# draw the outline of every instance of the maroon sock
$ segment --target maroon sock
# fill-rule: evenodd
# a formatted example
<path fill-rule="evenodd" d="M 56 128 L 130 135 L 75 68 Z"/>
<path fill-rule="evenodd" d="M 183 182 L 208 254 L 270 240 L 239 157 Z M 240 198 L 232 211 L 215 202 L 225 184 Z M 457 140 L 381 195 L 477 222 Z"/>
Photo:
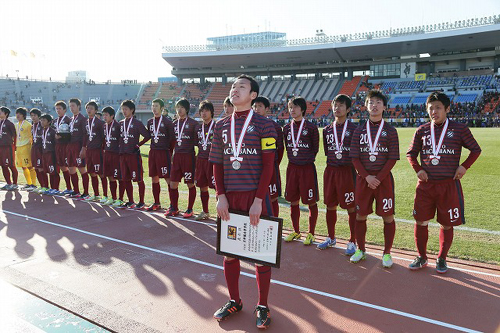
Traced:
<path fill-rule="evenodd" d="M 313 204 L 315 205 L 309 206 L 309 233 L 313 234 L 314 236 L 318 215 L 318 208 L 317 204 Z"/>
<path fill-rule="evenodd" d="M 71 190 L 72 190 L 71 179 L 70 181 L 71 177 L 70 174 L 68 170 L 64 171 L 63 170 L 63 175 L 66 185 L 66 189 Z"/>
<path fill-rule="evenodd" d="M 94 193 L 95 196 L 99 196 L 99 184 L 98 177 L 96 176 L 92 176 L 91 178 L 92 186 Z"/>
<path fill-rule="evenodd" d="M 178 210 L 178 202 L 179 194 L 178 189 L 169 189 L 170 200 L 171 204 L 170 204 L 173 210 Z"/>
<path fill-rule="evenodd" d="M 424 259 L 427 259 L 426 251 L 428 239 L 428 225 L 424 226 L 416 224 L 415 225 L 414 233 L 415 235 L 415 241 L 418 251 L 420 257 Z"/>
<path fill-rule="evenodd" d="M 144 181 L 140 181 L 138 182 L 139 192 L 139 203 L 144 203 L 145 191 L 145 185 Z"/>
<path fill-rule="evenodd" d="M 395 235 L 396 227 L 395 221 L 394 220 L 390 223 L 384 223 L 384 254 L 390 254 L 390 253 L 393 243 Z"/>
<path fill-rule="evenodd" d="M 133 190 L 132 181 L 130 180 L 128 181 L 124 181 L 124 184 L 128 199 L 128 202 L 134 202 L 133 194 Z"/>
<path fill-rule="evenodd" d="M 11 184 L 12 183 L 11 180 L 9 169 L 7 166 L 2 166 L 2 171 L 4 178 L 7 183 L 7 184 Z"/>
<path fill-rule="evenodd" d="M 83 186 L 84 193 L 82 194 L 88 194 L 89 192 L 89 176 L 87 172 L 86 172 L 82 174 L 81 175 Z"/>
<path fill-rule="evenodd" d="M 72 185 L 75 192 L 78 193 L 79 193 L 79 182 L 77 173 L 75 172 L 74 174 L 70 174 L 71 180 Z"/>
<path fill-rule="evenodd" d="M 13 184 L 17 184 L 18 180 L 18 171 L 15 165 L 14 165 L 10 167 L 12 174 L 12 178 Z"/>
<path fill-rule="evenodd" d="M 449 228 L 451 229 L 446 230 L 442 228 L 440 228 L 439 240 L 440 246 L 440 250 L 438 256 L 439 258 L 446 259 L 449 250 L 452 244 L 454 234 L 453 227 Z"/>
<path fill-rule="evenodd" d="M 240 262 L 238 258 L 230 261 L 224 259 L 223 265 L 224 269 L 224 274 L 229 293 L 230 298 L 238 303 L 240 302 L 239 291 Z"/>
<path fill-rule="evenodd" d="M 209 201 L 209 192 L 207 191 L 200 191 L 200 195 L 202 203 L 203 210 L 205 213 L 209 213 L 209 207 L 208 209 Z"/>
<path fill-rule="evenodd" d="M 367 228 L 366 219 L 364 220 L 358 220 L 357 218 L 356 223 L 356 231 L 355 229 L 356 234 L 356 238 L 358 245 L 359 249 L 363 251 L 364 252 L 366 251 L 365 244 L 365 240 Z"/>
<path fill-rule="evenodd" d="M 192 210 L 196 197 L 196 187 L 194 186 L 189 188 L 188 202 L 188 206 L 187 208 L 188 210 Z"/>
<path fill-rule="evenodd" d="M 49 188 L 48 181 L 48 177 L 47 173 L 43 172 L 40 172 L 40 183 L 44 185 L 40 185 L 45 188 Z"/>
<path fill-rule="evenodd" d="M 256 277 L 259 295 L 258 305 L 268 306 L 267 301 L 269 292 L 271 276 L 271 266 L 256 266 Z"/>
<path fill-rule="evenodd" d="M 51 189 L 54 189 L 59 190 L 60 178 L 60 177 L 58 173 L 53 173 L 55 174 L 50 175 L 50 179 Z"/>
<path fill-rule="evenodd" d="M 102 177 L 101 180 L 102 187 L 103 191 L 103 196 L 106 197 L 108 196 L 108 188 L 107 179 L 106 177 Z"/>
<path fill-rule="evenodd" d="M 117 181 L 115 180 L 111 181 L 109 183 L 111 195 L 113 200 L 116 200 L 117 198 Z M 120 196 L 123 198 L 123 195 Z"/>
<path fill-rule="evenodd" d="M 353 213 L 348 213 L 349 219 L 350 237 L 350 242 L 355 243 L 356 241 L 356 212 L 351 212 Z"/>
<path fill-rule="evenodd" d="M 152 183 L 152 191 L 154 199 L 154 203 L 156 204 L 160 204 L 160 184 L 158 183 Z"/>
<path fill-rule="evenodd" d="M 300 233 L 299 223 L 300 219 L 300 212 L 299 205 L 291 205 L 291 217 L 292 223 L 294 230 L 296 233 Z"/>
<path fill-rule="evenodd" d="M 121 179 L 118 184 L 119 186 L 119 200 L 122 201 L 124 200 L 124 194 L 126 189 L 126 185 L 125 184 Z"/>
<path fill-rule="evenodd" d="M 274 217 L 278 217 L 279 215 L 279 204 L 278 200 L 274 200 L 276 201 L 272 201 L 272 208 Z"/>
<path fill-rule="evenodd" d="M 331 239 L 334 239 L 335 237 L 335 227 L 337 220 L 337 211 L 335 210 L 331 210 L 327 209 L 326 216 L 326 222 L 327 226 L 328 234 Z"/>
<path fill-rule="evenodd" d="M 40 187 L 44 187 L 43 184 L 41 172 L 37 169 L 35 169 L 36 175 L 38 182 L 40 185 Z"/>

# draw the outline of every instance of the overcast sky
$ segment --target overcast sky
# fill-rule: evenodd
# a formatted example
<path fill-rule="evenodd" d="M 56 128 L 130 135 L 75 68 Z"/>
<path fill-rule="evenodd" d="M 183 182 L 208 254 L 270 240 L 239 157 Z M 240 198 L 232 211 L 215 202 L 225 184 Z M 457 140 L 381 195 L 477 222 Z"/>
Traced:
<path fill-rule="evenodd" d="M 88 77 L 96 81 L 135 79 L 142 81 L 156 81 L 158 77 L 171 76 L 169 66 L 161 57 L 161 46 L 166 45 L 181 45 L 206 44 L 206 38 L 231 34 L 258 32 L 268 30 L 287 33 L 288 39 L 314 36 L 316 29 L 322 29 L 329 35 L 362 32 L 423 25 L 500 14 L 500 0 L 452 1 L 421 0 L 417 1 L 393 0 L 365 1 L 311 0 L 304 1 L 282 0 L 220 1 L 164 0 L 18 0 L 2 1 L 2 13 L 0 35 L 0 76 L 16 76 L 17 72 L 24 77 L 63 79 L 70 70 L 86 70 Z M 11 50 L 16 52 L 18 56 L 13 56 Z"/>

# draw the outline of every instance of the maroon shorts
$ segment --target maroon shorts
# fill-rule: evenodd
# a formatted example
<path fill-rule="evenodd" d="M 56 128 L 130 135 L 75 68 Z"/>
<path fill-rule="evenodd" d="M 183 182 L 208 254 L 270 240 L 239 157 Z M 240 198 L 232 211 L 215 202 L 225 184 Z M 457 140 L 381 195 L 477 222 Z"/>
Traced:
<path fill-rule="evenodd" d="M 111 177 L 115 179 L 121 179 L 120 156 L 118 153 L 109 151 L 104 151 L 103 154 L 103 175 L 107 177 Z"/>
<path fill-rule="evenodd" d="M 304 204 L 312 204 L 319 201 L 319 196 L 317 176 L 316 170 L 314 164 L 300 165 L 296 165 L 290 163 L 287 168 L 286 178 L 285 199 L 290 202 L 298 201 L 300 198 Z"/>
<path fill-rule="evenodd" d="M 59 167 L 57 162 L 55 150 L 51 152 L 46 152 L 42 154 L 42 161 L 43 169 L 45 173 L 49 173 L 51 175 L 60 173 L 59 172 Z"/>
<path fill-rule="evenodd" d="M 356 180 L 355 191 L 355 201 L 357 213 L 362 216 L 366 216 L 373 212 L 373 201 L 376 200 L 376 214 L 380 216 L 386 216 L 393 215 L 395 210 L 394 208 L 395 204 L 394 180 L 391 172 L 390 174 L 383 179 L 378 187 L 374 190 L 368 187 L 368 185 L 365 179 L 358 175 Z"/>
<path fill-rule="evenodd" d="M 133 154 L 124 154 L 120 155 L 120 164 L 121 176 L 123 181 L 131 181 L 138 182 L 143 180 L 143 175 L 142 158 L 139 152 Z"/>
<path fill-rule="evenodd" d="M 148 164 L 149 168 L 149 177 L 170 178 L 170 174 L 171 160 L 170 151 L 165 150 L 151 149 L 149 152 Z"/>
<path fill-rule="evenodd" d="M 86 156 L 85 160 L 86 160 L 87 171 L 90 173 L 94 173 L 100 175 L 104 174 L 103 173 L 103 151 L 100 149 L 88 149 L 86 152 Z"/>
<path fill-rule="evenodd" d="M 31 153 L 31 159 L 33 167 L 41 169 L 42 167 L 43 169 L 42 158 L 42 146 L 32 146 Z"/>
<path fill-rule="evenodd" d="M 323 184 L 324 188 L 324 203 L 328 206 L 336 206 L 340 205 L 341 208 L 346 209 L 355 207 L 354 193 L 356 181 L 356 174 L 355 169 L 351 166 L 334 167 L 327 164 L 324 174 Z"/>
<path fill-rule="evenodd" d="M 180 182 L 183 177 L 186 184 L 190 183 L 194 183 L 195 168 L 196 160 L 194 153 L 174 153 L 170 178 L 172 182 Z"/>
<path fill-rule="evenodd" d="M 6 166 L 10 167 L 15 165 L 15 153 L 13 148 L 11 145 L 7 145 L 3 146 L 4 145 L 0 146 L 0 162 L 1 166 Z"/>
<path fill-rule="evenodd" d="M 269 187 L 269 191 L 270 197 L 271 199 L 275 199 L 282 195 L 281 190 L 281 179 L 279 165 L 276 161 L 274 164 L 273 173 Z"/>
<path fill-rule="evenodd" d="M 248 212 L 250 208 L 254 201 L 257 190 L 253 190 L 251 191 L 235 191 L 226 193 L 226 197 L 229 205 L 229 209 L 237 210 L 245 212 Z M 262 201 L 262 211 L 261 215 L 273 216 L 273 212 L 271 202 L 268 194 Z"/>
<path fill-rule="evenodd" d="M 67 144 L 66 151 L 66 156 L 67 166 L 70 167 L 84 167 L 85 165 L 85 159 L 81 159 L 80 156 L 80 152 L 82 147 L 81 143 L 77 142 L 73 142 L 75 143 L 71 143 Z"/>
<path fill-rule="evenodd" d="M 55 147 L 56 156 L 57 164 L 60 167 L 66 167 L 67 165 L 67 154 L 66 152 L 68 144 L 64 143 L 57 143 Z"/>
<path fill-rule="evenodd" d="M 460 180 L 446 179 L 448 180 L 434 181 L 429 180 L 428 182 L 418 181 L 415 195 L 413 215 L 417 221 L 427 221 L 433 219 L 437 209 L 437 222 L 444 226 L 455 226 L 465 223 L 464 210 L 464 198 Z"/>
<path fill-rule="evenodd" d="M 201 188 L 206 187 L 215 188 L 215 179 L 213 175 L 213 163 L 209 162 L 209 160 L 205 158 L 197 158 L 196 162 L 195 173 L 195 182 L 197 186 Z"/>

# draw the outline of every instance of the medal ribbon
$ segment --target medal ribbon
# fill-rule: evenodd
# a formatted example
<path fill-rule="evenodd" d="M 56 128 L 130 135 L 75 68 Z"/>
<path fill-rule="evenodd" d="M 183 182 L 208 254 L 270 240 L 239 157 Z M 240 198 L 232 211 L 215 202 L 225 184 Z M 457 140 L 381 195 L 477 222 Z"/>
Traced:
<path fill-rule="evenodd" d="M 3 129 L 5 121 L 6 120 L 3 120 L 0 126 L 0 138 L 3 134 Z"/>
<path fill-rule="evenodd" d="M 49 128 L 48 128 L 43 132 L 42 133 L 42 142 L 44 150 L 46 148 L 46 144 L 48 132 Z"/>
<path fill-rule="evenodd" d="M 236 146 L 235 129 L 235 111 L 232 115 L 231 122 L 231 146 L 233 151 L 233 155 L 234 156 L 230 157 L 230 161 L 232 161 L 236 160 L 240 162 L 243 161 L 243 157 L 239 157 L 239 153 L 240 153 L 243 140 L 246 133 L 246 131 L 252 118 L 254 113 L 253 109 L 250 109 L 250 111 L 246 119 L 238 139 L 237 145 Z"/>
<path fill-rule="evenodd" d="M 208 131 L 205 138 L 205 124 L 203 121 L 202 128 L 202 144 L 205 148 L 208 144 L 208 141 L 209 135 L 215 122 L 213 121 L 211 121 L 211 123 L 209 127 Z"/>
<path fill-rule="evenodd" d="M 337 123 L 335 120 L 334 123 L 333 129 L 334 133 L 335 143 L 336 147 L 336 151 L 337 153 L 341 153 L 341 150 L 343 146 L 343 142 L 344 140 L 345 134 L 347 127 L 347 118 L 344 123 L 344 124 L 341 136 L 341 141 L 339 146 L 338 140 L 337 133 L 336 125 L 337 127 Z"/>
<path fill-rule="evenodd" d="M 155 142 L 158 141 L 158 137 L 160 126 L 162 122 L 162 116 L 161 114 L 159 121 L 158 126 L 155 125 L 155 121 L 156 119 L 157 118 L 153 117 L 153 133 L 155 141 Z"/>
<path fill-rule="evenodd" d="M 182 142 L 182 136 L 184 129 L 185 126 L 187 122 L 187 117 L 186 117 L 181 129 L 180 128 L 180 118 L 177 122 L 177 131 L 178 135 L 177 142 L 180 143 Z"/>
<path fill-rule="evenodd" d="M 435 158 L 439 160 L 441 157 L 439 156 L 439 152 L 441 148 L 448 126 L 448 119 L 447 119 L 443 127 L 443 129 L 437 146 L 436 147 L 435 137 L 434 122 L 431 122 L 431 130 L 430 128 L 431 136 L 431 140 L 433 155 L 430 156 L 431 160 Z"/>
<path fill-rule="evenodd" d="M 113 125 L 115 121 L 114 118 L 110 126 L 109 127 L 109 132 L 108 129 L 108 123 L 105 124 L 106 128 L 105 127 L 106 139 L 107 144 L 110 144 L 111 142 L 111 133 Z"/>
<path fill-rule="evenodd" d="M 56 121 L 57 128 L 56 129 L 57 133 L 59 133 L 59 127 L 66 117 L 66 115 L 62 115 L 64 116 L 60 118 Z"/>
<path fill-rule="evenodd" d="M 294 150 L 298 150 L 298 148 L 297 148 L 300 138 L 305 121 L 305 118 L 303 118 L 299 127 L 297 135 L 297 139 L 295 141 L 294 126 L 295 121 L 293 120 L 292 119 L 291 128 L 291 133 Z"/>
<path fill-rule="evenodd" d="M 77 120 L 80 114 L 77 114 L 79 115 L 73 116 L 73 117 L 70 124 L 70 131 L 72 134 L 73 130 L 75 121 Z"/>
<path fill-rule="evenodd" d="M 24 120 L 20 123 L 18 123 L 18 138 L 20 141 L 21 137 L 21 132 L 22 126 L 25 120 Z"/>
<path fill-rule="evenodd" d="M 369 155 L 378 155 L 378 152 L 375 151 L 384 125 L 384 120 L 382 119 L 374 141 L 372 142 L 370 127 L 370 120 L 367 120 L 366 124 L 367 136 L 369 147 Z"/>
<path fill-rule="evenodd" d="M 88 125 L 89 129 L 89 138 L 91 139 L 93 137 L 93 133 L 92 132 L 95 119 L 95 115 L 92 119 L 92 123 L 90 125 L 90 119 L 87 120 Z"/>
<path fill-rule="evenodd" d="M 124 138 L 125 141 L 128 141 L 128 135 L 131 124 L 133 119 L 131 117 L 127 128 L 126 124 L 126 120 L 125 118 L 123 130 Z"/>
<path fill-rule="evenodd" d="M 32 134 L 33 142 L 36 143 L 37 141 L 36 135 L 39 124 L 39 122 L 35 123 L 37 124 L 33 124 L 32 129 Z"/>

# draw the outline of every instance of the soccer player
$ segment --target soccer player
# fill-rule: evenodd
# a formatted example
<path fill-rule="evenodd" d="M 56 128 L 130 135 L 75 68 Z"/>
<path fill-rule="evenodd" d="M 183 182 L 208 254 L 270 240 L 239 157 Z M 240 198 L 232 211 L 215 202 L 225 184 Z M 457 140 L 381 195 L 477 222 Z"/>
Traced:
<path fill-rule="evenodd" d="M 199 103 L 199 113 L 202 120 L 202 124 L 198 130 L 198 155 L 196 159 L 195 176 L 195 183 L 200 189 L 200 196 L 203 210 L 196 218 L 198 221 L 210 218 L 208 204 L 209 206 L 209 194 L 208 189 L 210 188 L 215 189 L 215 181 L 213 175 L 213 165 L 209 160 L 209 156 L 212 145 L 215 121 L 213 121 L 214 113 L 214 107 L 212 103 L 206 100 Z"/>
<path fill-rule="evenodd" d="M 106 202 L 103 202 L 104 205 L 111 205 L 114 207 L 119 207 L 124 204 L 123 199 L 125 188 L 121 179 L 120 158 L 120 154 L 119 156 L 120 149 L 119 145 L 121 133 L 121 126 L 119 122 L 115 121 L 115 109 L 109 106 L 102 109 L 103 116 L 105 123 L 103 127 L 105 140 L 103 155 L 103 176 L 108 178 L 111 196 Z M 119 196 L 117 200 L 117 185 L 119 185 Z"/>
<path fill-rule="evenodd" d="M 134 117 L 135 111 L 135 104 L 130 100 L 124 100 L 121 104 L 121 109 L 125 119 L 120 121 L 121 131 L 121 135 L 119 143 L 120 161 L 121 176 L 128 198 L 128 202 L 121 205 L 120 208 L 128 208 L 140 210 L 145 209 L 144 197 L 145 195 L 145 185 L 143 179 L 143 173 L 142 158 L 140 154 L 140 147 L 149 140 L 151 136 L 149 132 L 142 122 Z M 133 190 L 132 181 L 137 182 L 139 189 L 139 203 L 135 204 L 133 197 Z M 143 139 L 139 141 L 141 135 Z"/>
<path fill-rule="evenodd" d="M 324 174 L 324 201 L 327 207 L 326 220 L 329 237 L 322 243 L 316 247 L 321 250 L 332 247 L 336 244 L 335 231 L 335 227 L 337 219 L 337 206 L 347 210 L 349 218 L 350 238 L 345 251 L 345 254 L 350 256 L 354 254 L 356 249 L 355 240 L 356 211 L 354 197 L 356 173 L 349 155 L 351 139 L 357 126 L 347 119 L 351 104 L 351 99 L 346 95 L 340 94 L 335 97 L 331 105 L 335 117 L 335 121 L 323 129 L 323 145 L 325 154 L 327 157 L 327 165 Z"/>
<path fill-rule="evenodd" d="M 283 128 L 283 132 L 289 163 L 287 169 L 286 178 L 285 199 L 291 203 L 291 216 L 294 232 L 290 233 L 285 239 L 286 243 L 301 238 L 299 223 L 300 219 L 299 198 L 305 204 L 309 205 L 309 230 L 307 235 L 303 242 L 304 245 L 311 245 L 314 241 L 314 236 L 318 215 L 317 201 L 319 201 L 319 194 L 317 176 L 315 165 L 315 158 L 319 150 L 319 132 L 317 126 L 304 118 L 307 108 L 307 104 L 304 98 L 296 96 L 290 99 L 288 103 L 288 109 L 293 120 Z"/>
<path fill-rule="evenodd" d="M 234 106 L 231 101 L 230 96 L 229 96 L 225 98 L 223 105 L 224 114 L 223 117 L 231 116 L 234 111 Z"/>
<path fill-rule="evenodd" d="M 50 126 L 53 118 L 49 114 L 45 114 L 40 117 L 40 123 L 42 127 L 42 160 L 44 176 L 46 179 L 48 173 L 50 176 L 50 189 L 42 193 L 50 195 L 55 195 L 59 194 L 59 182 L 60 184 L 59 167 L 57 162 L 56 153 L 56 130 Z"/>
<path fill-rule="evenodd" d="M 44 192 L 49 190 L 48 179 L 43 169 L 42 158 L 42 135 L 43 129 L 40 120 L 41 115 L 41 111 L 36 108 L 30 109 L 30 115 L 32 122 L 32 128 L 31 130 L 32 134 L 33 142 L 31 150 L 31 158 L 32 164 L 35 170 L 37 179 L 40 184 L 40 188 L 36 189 L 33 189 L 33 192 L 40 193 Z"/>
<path fill-rule="evenodd" d="M 69 102 L 70 110 L 73 115 L 70 121 L 70 127 L 71 139 L 67 146 L 66 151 L 67 164 L 69 168 L 69 171 L 73 188 L 73 194 L 69 197 L 85 200 L 90 198 L 88 191 L 89 185 L 89 176 L 85 164 L 85 151 L 84 147 L 86 144 L 86 133 L 87 119 L 84 115 L 80 113 L 81 101 L 76 98 L 72 98 Z M 80 173 L 83 185 L 83 193 L 80 195 L 79 186 L 79 181 L 77 173 L 77 168 Z"/>
<path fill-rule="evenodd" d="M 151 141 L 149 155 L 149 175 L 152 179 L 152 190 L 154 199 L 154 203 L 146 209 L 149 211 L 156 211 L 161 209 L 160 196 L 160 178 L 166 179 L 167 187 L 170 181 L 171 153 L 171 149 L 176 142 L 175 137 L 173 123 L 168 117 L 163 115 L 164 105 L 164 101 L 158 98 L 152 101 L 152 108 L 153 118 L 149 119 L 147 124 L 151 137 Z"/>
<path fill-rule="evenodd" d="M 16 144 L 16 130 L 14 125 L 8 118 L 10 114 L 10 109 L 3 106 L 0 109 L 0 164 L 2 167 L 2 173 L 7 184 L 0 189 L 5 190 L 16 190 L 18 187 L 17 183 L 18 177 L 18 172 L 15 165 L 15 153 L 14 149 Z M 12 173 L 12 182 L 11 180 L 10 173 Z"/>
<path fill-rule="evenodd" d="M 189 190 L 187 210 L 182 214 L 185 219 L 193 216 L 193 207 L 196 196 L 196 190 L 194 182 L 196 158 L 194 148 L 197 143 L 198 125 L 197 121 L 189 117 L 190 102 L 186 99 L 181 97 L 177 102 L 175 107 L 178 119 L 174 123 L 174 128 L 176 139 L 176 143 L 173 157 L 170 181 L 170 208 L 166 211 L 165 216 L 175 216 L 179 214 L 178 203 L 178 196 L 179 198 L 178 185 L 182 178 L 187 185 Z"/>
<path fill-rule="evenodd" d="M 277 134 L 271 121 L 255 113 L 251 108 L 253 100 L 258 96 L 259 87 L 254 78 L 246 75 L 240 75 L 233 84 L 230 91 L 231 101 L 235 107 L 235 112 L 229 117 L 225 117 L 216 124 L 213 142 L 209 160 L 214 164 L 214 173 L 218 197 L 217 212 L 222 220 L 229 220 L 228 208 L 248 212 L 251 225 L 258 225 L 261 214 L 272 215 L 272 210 L 268 194 L 268 186 L 272 176 Z M 239 286 L 240 264 L 239 259 L 224 257 L 224 272 L 229 292 L 230 299 L 227 303 L 214 313 L 214 318 L 220 321 L 225 320 L 231 315 L 242 310 L 242 302 L 239 296 Z M 256 264 L 256 275 L 259 294 L 259 300 L 256 309 L 256 323 L 258 328 L 267 328 L 271 321 L 267 300 L 269 291 L 271 275 L 271 267 Z"/>
<path fill-rule="evenodd" d="M 282 160 L 284 152 L 283 131 L 281 127 L 278 123 L 271 119 L 270 119 L 273 123 L 274 126 L 277 133 L 277 137 L 276 144 L 277 150 L 275 156 L 275 161 L 273 171 L 273 175 L 269 186 L 269 190 L 271 201 L 273 208 L 273 215 L 278 218 L 279 214 L 279 208 L 278 197 L 281 196 L 281 179 L 279 166 Z M 255 112 L 267 118 L 267 115 L 270 110 L 270 103 L 269 99 L 263 96 L 258 96 L 255 100 L 253 104 L 253 108 Z"/>
<path fill-rule="evenodd" d="M 68 143 L 70 138 L 67 133 L 69 133 L 69 127 L 71 120 L 66 114 L 67 108 L 67 104 L 63 101 L 57 101 L 54 106 L 58 117 L 52 125 L 53 125 L 56 131 L 56 154 L 57 164 L 62 172 L 65 181 L 66 189 L 61 194 L 65 195 L 69 195 L 73 194 L 69 169 L 67 165 L 67 160 L 66 151 Z"/>
<path fill-rule="evenodd" d="M 27 108 L 21 107 L 16 110 L 16 118 L 18 122 L 16 126 L 16 133 L 17 137 L 16 142 L 16 165 L 22 168 L 27 184 L 23 189 L 28 190 L 33 190 L 36 186 L 36 174 L 32 165 L 31 154 L 31 148 L 33 139 L 31 130 L 32 126 L 26 119 L 28 112 Z"/>
<path fill-rule="evenodd" d="M 107 181 L 103 174 L 103 154 L 104 132 L 104 122 L 96 116 L 98 110 L 98 106 L 96 102 L 90 101 L 85 106 L 88 117 L 87 121 L 85 142 L 86 142 L 82 149 L 83 153 L 82 155 L 86 162 L 86 167 L 91 177 L 92 187 L 94 192 L 93 196 L 89 196 L 85 201 L 99 201 L 102 203 L 108 201 Z M 101 199 L 99 191 L 99 177 L 101 180 L 103 191 L 103 196 Z"/>
<path fill-rule="evenodd" d="M 440 249 L 436 264 L 437 273 L 446 273 L 447 269 L 446 258 L 453 241 L 453 227 L 465 223 L 464 208 L 464 198 L 460 180 L 480 155 L 481 149 L 466 125 L 448 119 L 447 115 L 450 110 L 450 101 L 447 95 L 441 92 L 433 92 L 427 97 L 426 108 L 430 118 L 430 122 L 420 126 L 415 133 L 413 140 L 407 153 L 407 157 L 418 178 L 415 197 L 413 214 L 416 221 L 415 230 L 415 240 L 419 255 L 408 267 L 412 270 L 417 270 L 426 266 L 428 262 L 426 251 L 428 236 L 428 222 L 434 217 L 437 209 L 437 221 L 441 226 L 439 237 Z M 471 151 L 468 158 L 460 165 L 462 146 Z M 420 153 L 420 164 L 417 159 Z"/>
<path fill-rule="evenodd" d="M 376 200 L 376 214 L 383 218 L 384 226 L 384 249 L 382 263 L 383 267 L 390 268 L 393 263 L 390 252 L 392 247 L 396 228 L 394 217 L 394 206 L 395 202 L 394 181 L 391 170 L 399 158 L 399 141 L 396 129 L 383 120 L 383 113 L 387 107 L 387 97 L 378 90 L 369 90 L 365 102 L 369 115 L 369 119 L 355 130 L 351 143 L 350 156 L 357 173 L 356 185 L 354 197 L 357 211 L 355 231 L 358 248 L 349 260 L 354 264 L 366 258 L 365 240 L 367 228 L 366 220 L 368 215 L 373 212 L 373 201 Z"/>

